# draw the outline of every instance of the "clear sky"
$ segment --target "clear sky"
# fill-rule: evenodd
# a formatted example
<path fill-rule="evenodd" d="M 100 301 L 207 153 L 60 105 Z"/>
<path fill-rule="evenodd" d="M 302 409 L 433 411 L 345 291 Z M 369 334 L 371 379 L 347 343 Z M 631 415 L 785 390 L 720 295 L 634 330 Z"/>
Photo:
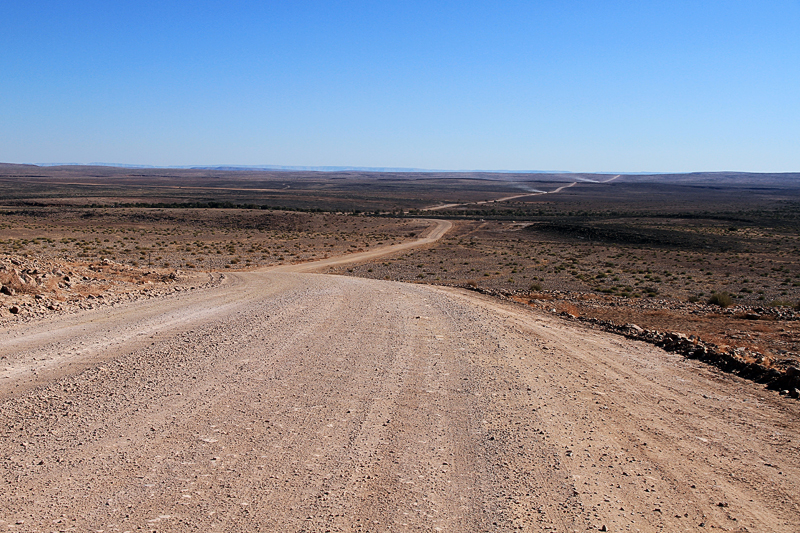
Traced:
<path fill-rule="evenodd" d="M 409 167 L 432 169 L 510 169 L 590 171 L 800 171 L 800 1 L 673 0 L 667 1 L 393 1 L 80 1 L 31 1 L 3 3 L 0 9 L 0 161 L 13 163 L 98 162 L 155 165 L 268 165 Z"/>

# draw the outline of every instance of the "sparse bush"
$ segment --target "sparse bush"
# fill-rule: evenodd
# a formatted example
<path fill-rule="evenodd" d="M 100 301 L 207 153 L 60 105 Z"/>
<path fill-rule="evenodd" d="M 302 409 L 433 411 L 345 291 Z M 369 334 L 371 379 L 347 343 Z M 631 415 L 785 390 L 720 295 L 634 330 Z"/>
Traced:
<path fill-rule="evenodd" d="M 773 307 L 794 307 L 794 305 L 790 302 L 786 300 L 782 300 L 779 299 L 771 301 L 769 305 Z"/>
<path fill-rule="evenodd" d="M 539 283 L 534 283 L 530 285 L 529 290 L 532 291 L 541 291 L 542 289 L 542 285 Z"/>
<path fill-rule="evenodd" d="M 733 302 L 732 296 L 726 292 L 721 292 L 719 293 L 713 293 L 709 299 L 708 304 L 712 305 L 716 305 L 725 308 L 729 307 Z"/>

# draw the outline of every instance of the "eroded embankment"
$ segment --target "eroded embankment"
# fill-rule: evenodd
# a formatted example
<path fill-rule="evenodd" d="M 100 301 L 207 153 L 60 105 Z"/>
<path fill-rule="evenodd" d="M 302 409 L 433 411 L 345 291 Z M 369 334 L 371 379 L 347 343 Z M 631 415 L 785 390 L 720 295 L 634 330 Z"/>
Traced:
<path fill-rule="evenodd" d="M 800 367 L 794 364 L 786 364 L 782 366 L 772 365 L 772 359 L 757 351 L 743 347 L 723 346 L 704 340 L 700 337 L 679 332 L 669 332 L 645 328 L 633 323 L 622 324 L 589 316 L 580 316 L 553 308 L 550 311 L 567 320 L 577 321 L 608 332 L 622 335 L 630 339 L 642 341 L 660 347 L 666 351 L 679 354 L 691 359 L 695 359 L 725 371 L 767 386 L 793 398 L 800 398 Z M 746 317 L 771 318 L 789 321 L 800 321 L 800 315 L 792 309 L 744 308 L 727 310 L 730 314 L 739 313 Z M 464 285 L 463 288 L 525 305 L 525 297 L 514 293 Z"/>

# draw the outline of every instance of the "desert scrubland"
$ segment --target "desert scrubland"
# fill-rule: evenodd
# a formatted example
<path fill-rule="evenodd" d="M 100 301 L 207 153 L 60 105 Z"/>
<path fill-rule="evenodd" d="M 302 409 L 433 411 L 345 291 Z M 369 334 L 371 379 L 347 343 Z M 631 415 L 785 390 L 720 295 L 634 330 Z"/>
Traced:
<path fill-rule="evenodd" d="M 800 526 L 800 433 L 798 304 L 800 300 L 800 192 L 796 176 L 719 174 L 656 176 L 311 173 L 0 165 L 0 432 L 0 528 L 18 531 L 255 531 L 447 530 L 452 531 L 796 531 Z"/>

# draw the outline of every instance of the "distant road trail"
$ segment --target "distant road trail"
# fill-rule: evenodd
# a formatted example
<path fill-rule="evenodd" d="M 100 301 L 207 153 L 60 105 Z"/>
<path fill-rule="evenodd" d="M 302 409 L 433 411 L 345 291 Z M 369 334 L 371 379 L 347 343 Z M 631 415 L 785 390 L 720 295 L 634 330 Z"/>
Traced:
<path fill-rule="evenodd" d="M 546 194 L 555 194 L 560 192 L 567 188 L 573 187 L 573 186 L 577 185 L 577 182 L 573 182 L 563 186 L 562 186 Z"/>
<path fill-rule="evenodd" d="M 548 194 L 556 194 L 567 188 L 575 186 L 579 182 L 573 182 L 557 188 L 552 191 L 544 191 L 527 193 L 504 197 L 493 200 L 487 200 L 474 202 L 458 203 L 454 203 L 428 207 L 421 210 L 423 211 L 434 211 L 469 205 L 481 205 L 498 202 L 503 202 L 513 200 L 518 198 Z"/>
<path fill-rule="evenodd" d="M 17 325 L 0 332 L 0 531 L 175 531 L 241 532 L 260 531 L 721 531 L 800 532 L 800 404 L 756 385 L 640 342 L 577 326 L 521 306 L 458 289 L 326 275 L 274 271 L 229 273 L 222 286 Z M 428 240 L 447 230 L 439 223 Z M 289 270 L 331 263 L 292 265 Z"/>
<path fill-rule="evenodd" d="M 452 226 L 452 222 L 445 220 L 426 220 L 432 224 L 431 229 L 427 230 L 424 236 L 416 240 L 399 244 L 384 246 L 361 252 L 304 263 L 268 267 L 264 270 L 274 272 L 316 272 L 332 266 L 338 266 L 344 264 L 374 260 L 378 258 L 432 243 L 440 239 Z"/>

